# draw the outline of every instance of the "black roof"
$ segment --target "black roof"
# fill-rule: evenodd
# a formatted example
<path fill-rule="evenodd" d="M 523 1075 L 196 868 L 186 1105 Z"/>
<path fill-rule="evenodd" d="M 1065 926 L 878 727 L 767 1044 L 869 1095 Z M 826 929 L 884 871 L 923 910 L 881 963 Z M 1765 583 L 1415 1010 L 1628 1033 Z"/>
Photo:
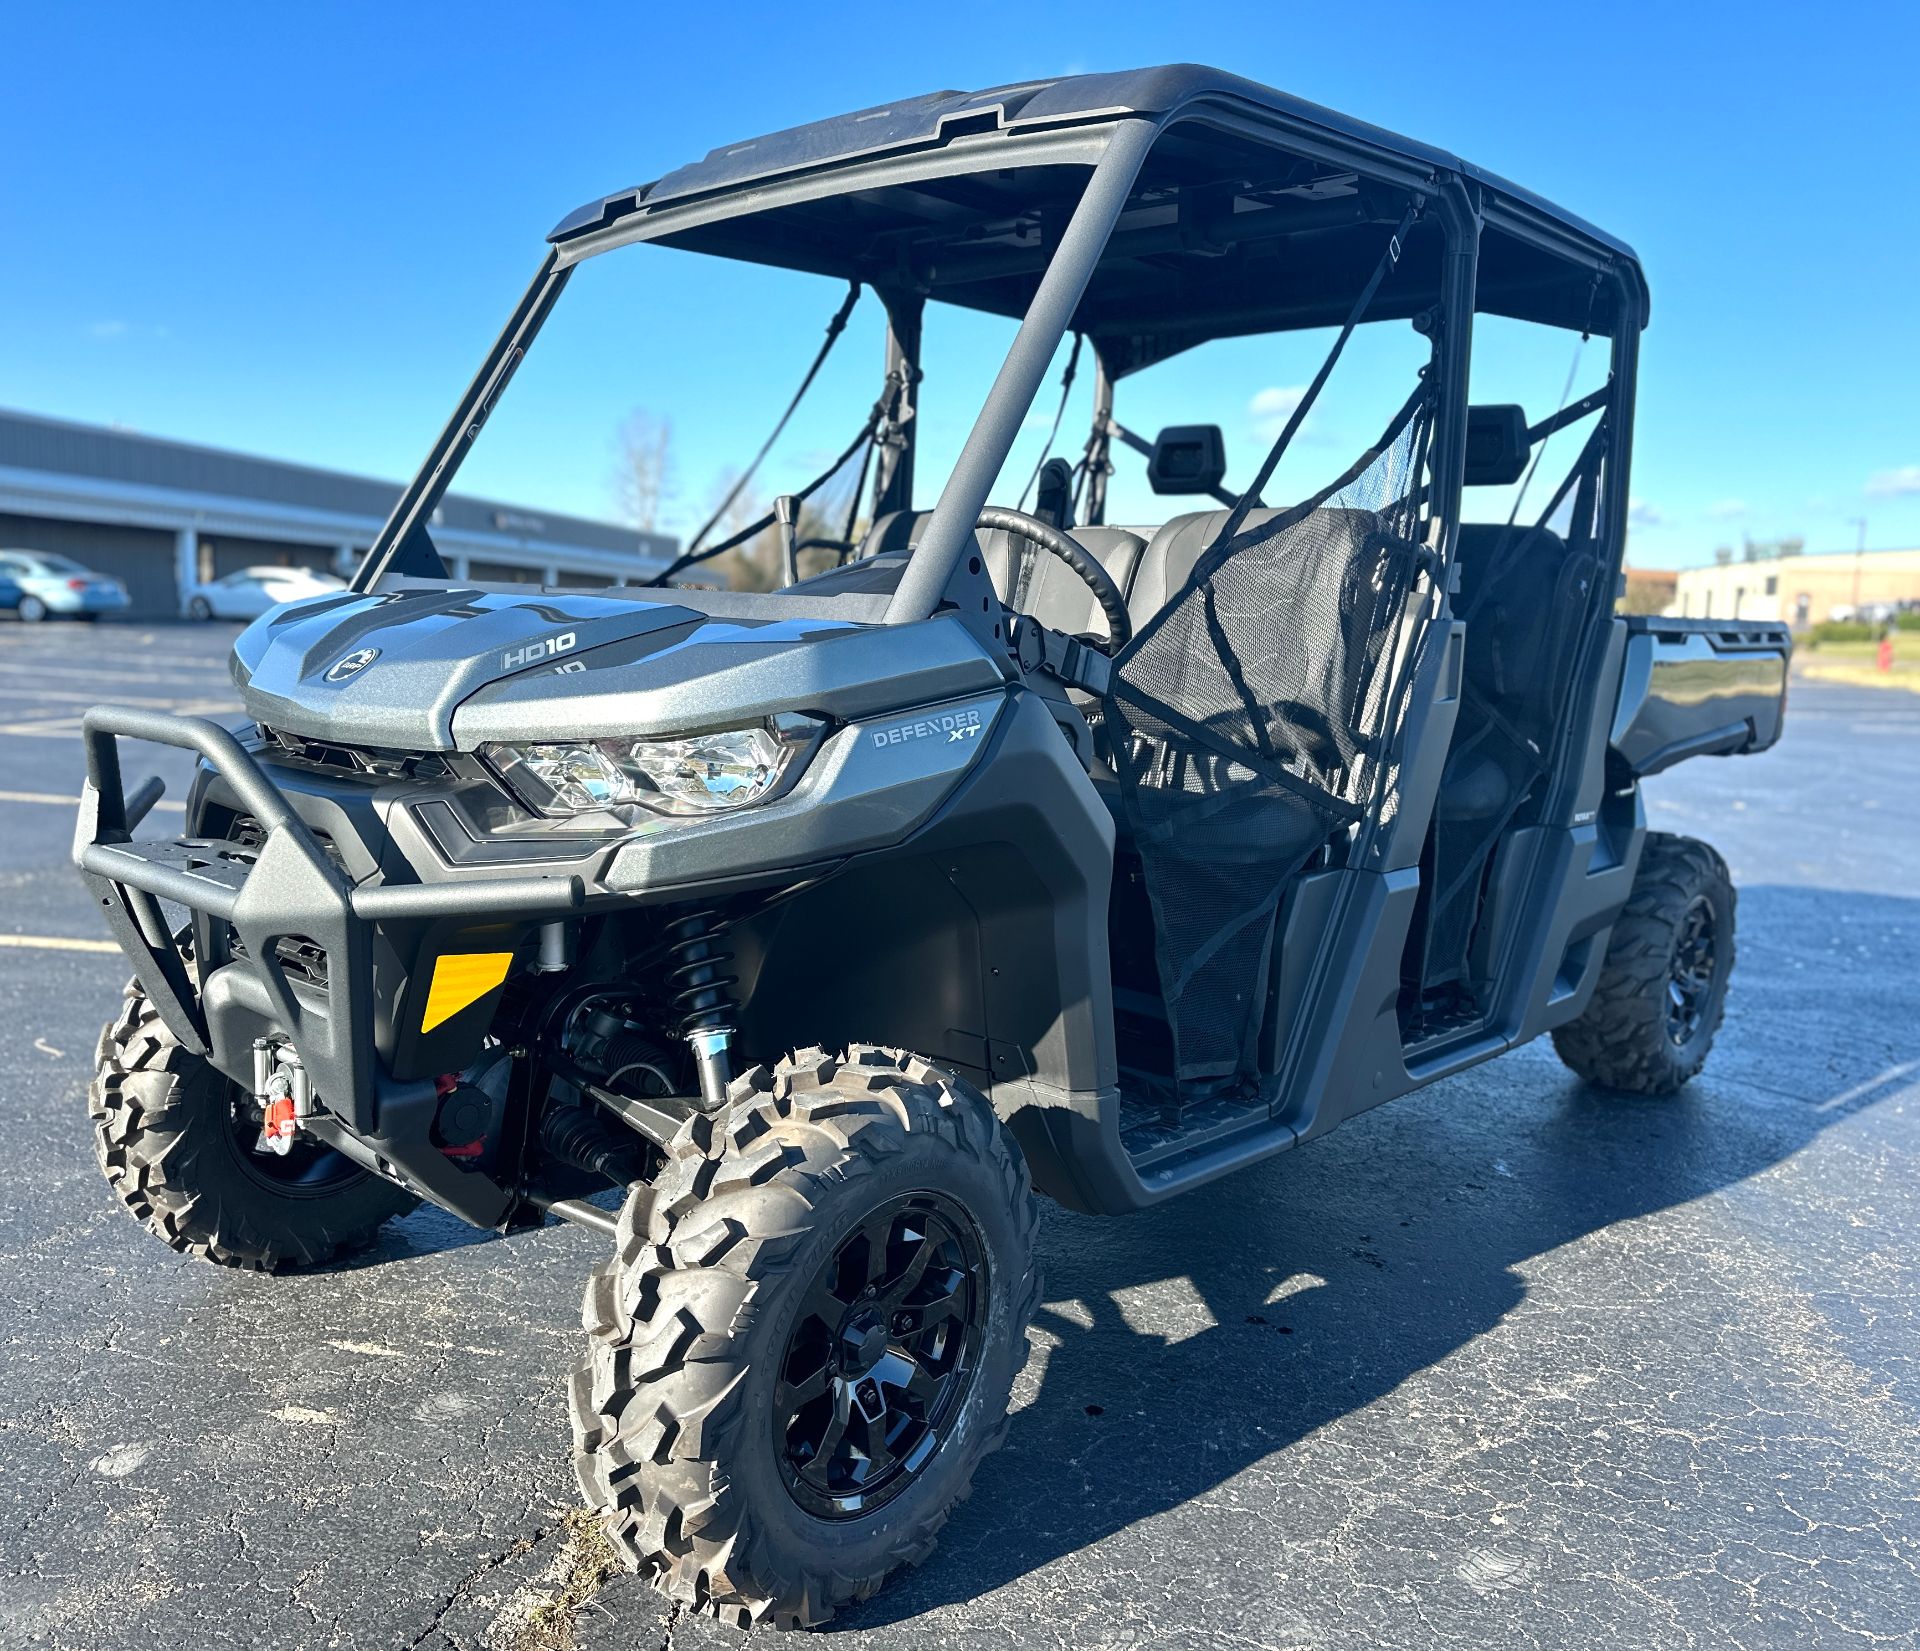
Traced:
<path fill-rule="evenodd" d="M 1001 172 L 983 150 L 978 174 L 904 187 L 870 187 L 866 177 L 840 195 L 782 206 L 761 195 L 765 186 L 874 160 L 940 149 L 960 136 L 1086 132 L 1129 117 L 1166 117 L 1200 104 L 1278 116 L 1278 127 L 1322 141 L 1319 147 L 1414 174 L 1455 174 L 1587 256 L 1615 266 L 1644 299 L 1644 281 L 1630 246 L 1572 213 L 1450 153 L 1215 68 L 1174 65 L 1028 82 L 975 92 L 941 91 L 808 124 L 721 148 L 652 182 L 605 196 L 567 216 L 548 237 L 563 244 L 662 208 L 741 199 L 739 213 L 701 213 L 702 223 L 647 237 L 724 256 L 885 284 L 904 257 L 939 241 L 938 270 L 913 273 L 939 300 L 1010 315 L 1023 314 L 1043 263 L 1033 217 L 1075 198 L 1079 173 L 1057 164 Z M 1342 210 L 1334 162 L 1282 177 L 1265 157 L 1287 150 L 1284 138 L 1186 139 L 1170 134 L 1157 145 L 1148 167 L 1164 190 L 1204 183 L 1250 164 L 1267 168 L 1240 208 L 1277 207 L 1266 233 L 1313 231 L 1321 291 L 1300 280 L 1297 263 L 1277 278 L 1277 248 L 1249 251 L 1239 272 L 1205 261 L 1220 249 L 1165 244 L 1148 230 L 1102 266 L 1075 321 L 1123 372 L 1211 337 L 1331 323 L 1345 310 L 1352 271 L 1370 269 L 1401 206 L 1364 198 L 1365 182 L 1348 189 L 1360 211 Z M 1482 255 L 1481 308 L 1557 324 L 1609 330 L 1611 315 L 1596 310 L 1591 280 L 1542 248 L 1510 236 Z M 1400 314 L 1429 305 L 1439 277 L 1438 236 L 1430 233 L 1401 278 Z M 962 203 L 974 213 L 962 237 L 945 226 Z"/>
<path fill-rule="evenodd" d="M 1002 131 L 1028 131 L 1168 113 L 1207 97 L 1229 98 L 1264 107 L 1400 157 L 1464 175 L 1535 208 L 1583 238 L 1637 264 L 1632 247 L 1566 209 L 1449 152 L 1233 74 L 1203 65 L 1177 64 L 1025 82 L 975 91 L 942 90 L 837 116 L 714 149 L 704 159 L 678 168 L 651 183 L 615 192 L 570 213 L 549 235 L 561 241 L 608 221 L 622 210 L 735 188 L 774 177 L 938 143 L 990 113 Z"/>

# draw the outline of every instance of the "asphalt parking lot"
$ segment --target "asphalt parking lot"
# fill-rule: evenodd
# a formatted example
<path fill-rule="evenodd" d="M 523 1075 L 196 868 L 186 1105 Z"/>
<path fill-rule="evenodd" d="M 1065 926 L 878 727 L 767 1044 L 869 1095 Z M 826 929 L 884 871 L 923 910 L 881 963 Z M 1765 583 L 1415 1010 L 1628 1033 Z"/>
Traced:
<path fill-rule="evenodd" d="M 1579 1086 L 1541 1044 L 1388 1107 L 1187 1203 L 1114 1224 L 1049 1211 L 1042 1244 L 1049 1291 L 1011 1434 L 927 1563 L 833 1625 L 841 1646 L 1312 1647 L 1878 1647 L 1920 1644 L 1920 1308 L 1914 1247 L 1920 1206 L 1920 695 L 1800 684 L 1783 744 L 1765 759 L 1684 764 L 1652 787 L 1654 823 L 1715 840 L 1740 882 L 1740 962 L 1722 1043 L 1704 1078 L 1665 1104 L 1611 1098 Z M 461 1647 L 566 1644 L 565 1595 L 579 1647 L 712 1646 L 744 1637 L 668 1609 L 629 1577 L 602 1582 L 576 1524 L 562 1389 L 576 1347 L 578 1290 L 601 1241 L 572 1227 L 497 1239 L 419 1211 L 350 1267 L 271 1281 L 177 1259 L 114 1208 L 93 1164 L 82 1102 L 95 1038 L 125 975 L 68 866 L 80 710 L 96 700 L 235 710 L 223 663 L 233 627 L 0 626 L 0 1130 L 12 1187 L 0 1210 L 0 1647 Z"/>

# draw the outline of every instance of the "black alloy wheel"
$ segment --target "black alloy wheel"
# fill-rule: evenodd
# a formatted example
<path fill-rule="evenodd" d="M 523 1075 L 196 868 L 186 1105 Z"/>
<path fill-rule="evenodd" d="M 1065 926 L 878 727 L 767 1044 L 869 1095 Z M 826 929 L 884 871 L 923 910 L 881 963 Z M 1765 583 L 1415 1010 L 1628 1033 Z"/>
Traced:
<path fill-rule="evenodd" d="M 289 1197 L 325 1197 L 365 1176 L 367 1172 L 336 1149 L 306 1134 L 297 1135 L 285 1155 L 261 1147 L 262 1120 L 259 1111 L 236 1083 L 227 1082 L 231 1124 L 229 1136 L 239 1168 L 267 1190 Z"/>
<path fill-rule="evenodd" d="M 1736 894 L 1726 863 L 1708 844 L 1682 836 L 1650 832 L 1644 843 L 1631 892 L 1611 932 L 1589 1003 L 1577 1017 L 1553 1029 L 1555 1051 L 1576 1074 L 1605 1089 L 1651 1096 L 1673 1095 L 1702 1069 L 1723 1018 L 1736 944 Z"/>
<path fill-rule="evenodd" d="M 1680 1048 L 1688 1044 L 1697 1036 L 1716 985 L 1716 926 L 1712 903 L 1703 895 L 1692 900 L 1676 936 L 1668 982 L 1667 1032 L 1671 1041 Z"/>
<path fill-rule="evenodd" d="M 820 1518 L 849 1518 L 872 1511 L 898 1495 L 931 1459 L 962 1403 L 977 1366 L 987 1282 L 979 1235 L 968 1218 L 949 1198 L 917 1191 L 885 1202 L 839 1244 L 813 1282 L 795 1320 L 775 1390 L 773 1422 L 784 1480 L 798 1504 Z"/>
<path fill-rule="evenodd" d="M 1001 1443 L 1041 1286 L 1035 1254 L 1037 1212 L 1019 1146 L 981 1093 L 910 1052 L 857 1045 L 847 1050 L 804 1049 L 736 1077 L 721 1110 L 694 1118 L 672 1138 L 657 1174 L 633 1185 L 617 1223 L 614 1254 L 593 1271 L 582 1306 L 590 1344 L 570 1387 L 577 1479 L 619 1554 L 682 1607 L 745 1626 L 813 1626 L 927 1556 L 982 1460 Z"/>
<path fill-rule="evenodd" d="M 96 1153 L 113 1195 L 155 1236 L 177 1251 L 222 1265 L 268 1272 L 321 1265 L 371 1242 L 383 1221 L 413 1208 L 413 1194 L 362 1169 L 333 1148 L 302 1136 L 285 1156 L 258 1151 L 260 1116 L 242 1087 L 182 1045 L 135 983 L 129 984 L 120 1013 L 103 1028 L 88 1100 Z"/>

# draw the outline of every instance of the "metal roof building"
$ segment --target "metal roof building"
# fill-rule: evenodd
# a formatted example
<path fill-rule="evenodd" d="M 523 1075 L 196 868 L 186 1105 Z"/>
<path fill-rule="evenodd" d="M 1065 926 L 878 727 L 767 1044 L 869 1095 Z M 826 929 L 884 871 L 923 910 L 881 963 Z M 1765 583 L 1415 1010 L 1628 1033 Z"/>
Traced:
<path fill-rule="evenodd" d="M 0 547 L 57 551 L 124 582 L 132 596 L 134 613 L 152 616 L 180 613 L 185 587 L 257 564 L 301 565 L 341 573 L 371 543 L 401 491 L 401 484 L 31 414 L 0 410 Z M 450 494 L 435 513 L 430 531 L 456 577 L 493 581 L 598 585 L 625 582 L 658 570 L 675 556 L 676 540 L 606 522 Z"/>

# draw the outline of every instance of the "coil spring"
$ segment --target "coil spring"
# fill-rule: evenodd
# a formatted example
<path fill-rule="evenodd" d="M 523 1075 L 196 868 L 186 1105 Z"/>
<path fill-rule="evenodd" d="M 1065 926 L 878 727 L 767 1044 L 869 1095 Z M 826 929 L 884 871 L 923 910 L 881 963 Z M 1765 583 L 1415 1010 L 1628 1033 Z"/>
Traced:
<path fill-rule="evenodd" d="M 681 1035 L 690 1037 L 698 1032 L 733 1028 L 736 1002 L 732 989 L 738 978 L 731 970 L 734 956 L 726 940 L 728 925 L 718 911 L 708 909 L 689 913 L 670 922 L 665 931 L 671 962 L 666 979 L 681 1021 Z"/>

